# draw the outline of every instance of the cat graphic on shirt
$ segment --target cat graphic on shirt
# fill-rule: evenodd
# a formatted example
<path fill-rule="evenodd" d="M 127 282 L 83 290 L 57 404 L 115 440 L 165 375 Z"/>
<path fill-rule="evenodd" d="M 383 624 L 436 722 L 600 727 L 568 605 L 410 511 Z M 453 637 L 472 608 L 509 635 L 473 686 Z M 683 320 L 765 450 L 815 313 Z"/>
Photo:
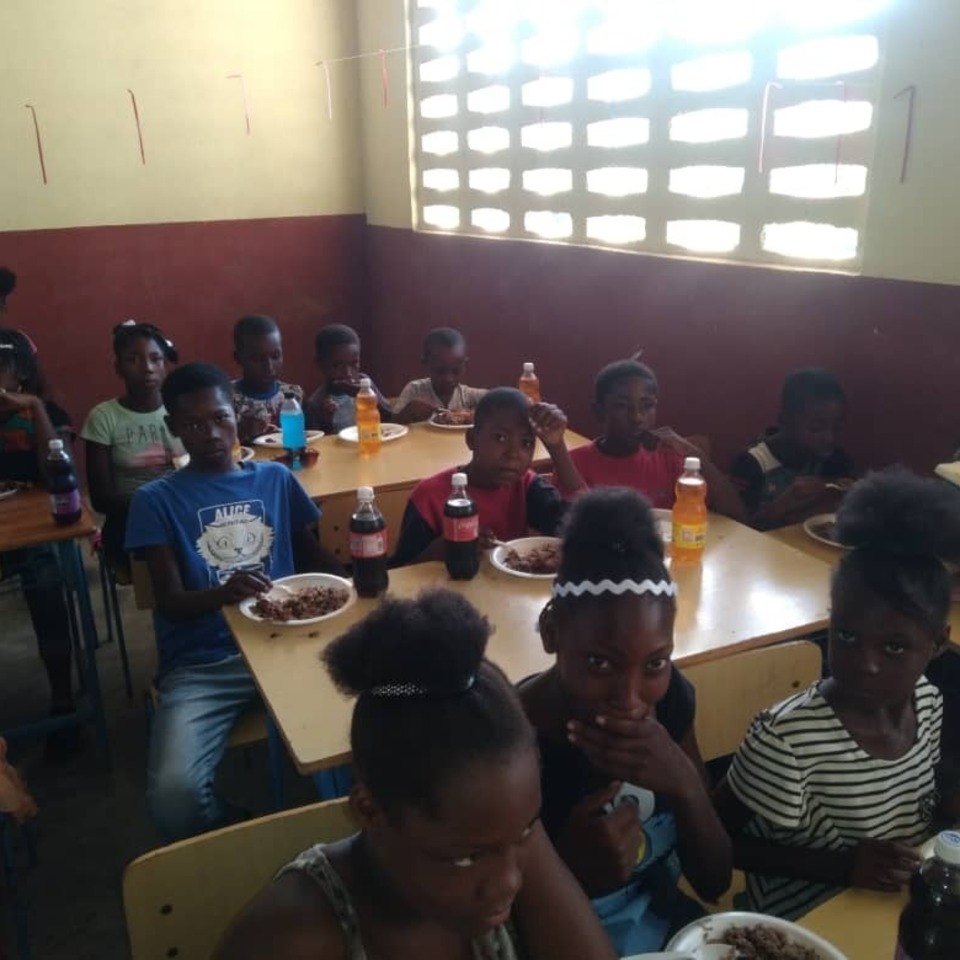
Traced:
<path fill-rule="evenodd" d="M 266 520 L 263 501 L 253 500 L 221 505 L 200 510 L 197 514 L 202 532 L 196 542 L 197 551 L 210 567 L 211 583 L 223 584 L 237 571 L 255 571 L 269 574 L 270 553 L 275 533 Z"/>

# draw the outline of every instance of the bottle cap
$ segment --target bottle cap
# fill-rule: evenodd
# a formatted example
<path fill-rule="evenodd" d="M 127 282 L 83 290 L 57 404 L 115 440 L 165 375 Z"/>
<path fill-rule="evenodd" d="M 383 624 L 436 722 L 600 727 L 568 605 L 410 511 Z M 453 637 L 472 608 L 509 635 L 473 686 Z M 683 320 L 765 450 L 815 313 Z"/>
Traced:
<path fill-rule="evenodd" d="M 699 471 L 701 468 L 701 461 L 699 457 L 690 456 L 685 458 L 684 463 L 684 470 L 694 470 Z"/>
<path fill-rule="evenodd" d="M 534 371 L 534 362 L 523 362 L 523 372 L 526 374 L 532 374 Z"/>
<path fill-rule="evenodd" d="M 467 482 L 467 477 L 465 473 L 455 473 L 452 477 L 452 484 L 455 486 L 466 486 Z"/>
<path fill-rule="evenodd" d="M 361 390 L 370 390 L 372 387 L 372 381 L 368 378 L 361 378 L 359 384 Z"/>
<path fill-rule="evenodd" d="M 366 486 L 362 486 L 357 489 L 357 499 L 363 501 L 370 501 L 374 500 L 374 491 L 372 487 Z"/>
<path fill-rule="evenodd" d="M 64 443 L 62 439 L 51 439 L 49 442 L 49 450 L 52 452 L 58 452 L 63 451 L 64 447 Z"/>
<path fill-rule="evenodd" d="M 937 837 L 934 846 L 934 855 L 940 860 L 952 866 L 960 866 L 960 832 L 954 831 L 943 831 Z"/>

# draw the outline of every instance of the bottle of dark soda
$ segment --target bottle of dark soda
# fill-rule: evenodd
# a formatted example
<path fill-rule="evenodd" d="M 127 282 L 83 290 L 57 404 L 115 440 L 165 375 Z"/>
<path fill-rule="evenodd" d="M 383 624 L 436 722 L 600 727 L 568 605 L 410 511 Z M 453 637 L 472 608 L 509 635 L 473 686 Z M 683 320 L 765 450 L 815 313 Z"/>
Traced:
<path fill-rule="evenodd" d="M 479 520 L 477 506 L 466 491 L 467 478 L 465 473 L 455 473 L 452 478 L 452 491 L 444 507 L 443 529 L 445 542 L 445 561 L 450 578 L 456 580 L 470 580 L 479 572 Z"/>
<path fill-rule="evenodd" d="M 387 566 L 388 540 L 385 520 L 375 503 L 374 490 L 370 487 L 360 487 L 357 492 L 357 507 L 350 520 L 349 531 L 350 550 L 352 562 L 354 584 L 359 596 L 373 598 L 386 592 L 389 581 Z"/>
<path fill-rule="evenodd" d="M 933 857 L 925 861 L 911 879 L 910 888 L 911 897 L 900 918 L 896 960 L 957 960 L 960 956 L 960 832 L 945 831 L 936 838 Z"/>
<path fill-rule="evenodd" d="M 65 450 L 62 439 L 51 439 L 49 443 L 49 451 L 45 467 L 45 475 L 51 503 L 51 510 L 55 523 L 59 525 L 68 525 L 78 522 L 81 517 L 81 503 L 78 479 L 71 459 Z"/>

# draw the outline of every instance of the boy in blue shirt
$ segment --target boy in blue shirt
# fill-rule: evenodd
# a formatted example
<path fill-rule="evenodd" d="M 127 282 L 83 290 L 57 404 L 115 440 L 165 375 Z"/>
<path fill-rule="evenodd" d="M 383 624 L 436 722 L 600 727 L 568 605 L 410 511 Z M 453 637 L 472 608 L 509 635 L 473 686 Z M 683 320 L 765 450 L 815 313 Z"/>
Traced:
<path fill-rule="evenodd" d="M 131 504 L 125 547 L 146 559 L 156 603 L 154 619 L 159 659 L 157 686 L 161 700 L 151 728 L 147 796 L 152 819 L 169 842 L 221 826 L 225 812 L 213 789 L 214 773 L 226 747 L 228 734 L 239 714 L 256 696 L 255 685 L 242 660 L 221 611 L 223 607 L 269 590 L 272 580 L 303 570 L 340 569 L 335 559 L 320 547 L 315 531 L 319 512 L 288 469 L 275 463 L 235 463 L 232 455 L 237 429 L 229 379 L 217 366 L 194 362 L 172 372 L 163 383 L 162 392 L 170 433 L 180 438 L 191 460 L 186 468 L 139 488 Z"/>

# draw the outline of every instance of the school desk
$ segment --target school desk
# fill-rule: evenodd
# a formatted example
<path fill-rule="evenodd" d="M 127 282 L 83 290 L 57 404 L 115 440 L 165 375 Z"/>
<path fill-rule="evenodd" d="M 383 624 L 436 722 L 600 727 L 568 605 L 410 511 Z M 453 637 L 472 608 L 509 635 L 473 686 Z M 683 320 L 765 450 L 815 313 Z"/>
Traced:
<path fill-rule="evenodd" d="M 850 960 L 877 960 L 881 958 L 893 958 L 896 948 L 899 916 L 907 900 L 907 893 L 887 893 L 857 889 L 847 889 L 814 909 L 799 920 L 800 925 L 824 938 L 842 952 Z"/>
<path fill-rule="evenodd" d="M 50 544 L 55 547 L 68 590 L 75 596 L 79 610 L 79 637 L 85 657 L 85 676 L 87 703 L 72 714 L 47 719 L 1 731 L 0 735 L 10 740 L 43 735 L 56 728 L 77 725 L 93 720 L 104 761 L 109 761 L 107 733 L 96 662 L 97 634 L 87 578 L 84 567 L 81 544 L 97 529 L 85 507 L 79 521 L 73 525 L 57 526 L 51 517 L 49 494 L 39 489 L 21 491 L 0 501 L 0 553 Z"/>
<path fill-rule="evenodd" d="M 679 590 L 675 637 L 675 659 L 680 665 L 705 661 L 822 629 L 826 625 L 829 570 L 825 565 L 727 518 L 711 516 L 706 554 L 701 564 L 671 564 Z M 235 607 L 225 610 L 226 618 L 258 686 L 301 773 L 309 773 L 341 763 L 348 757 L 348 732 L 352 703 L 335 691 L 318 656 L 329 642 L 375 607 L 375 601 L 361 600 L 341 615 L 313 626 L 296 628 L 258 624 L 242 616 Z M 550 594 L 550 581 L 521 579 L 498 572 L 485 560 L 476 579 L 465 582 L 449 582 L 442 563 L 428 563 L 390 571 L 390 590 L 395 596 L 412 597 L 425 587 L 444 586 L 460 592 L 488 616 L 495 629 L 487 654 L 514 682 L 548 667 L 552 660 L 543 651 L 537 631 L 537 619 Z"/>
<path fill-rule="evenodd" d="M 356 443 L 348 443 L 336 436 L 324 437 L 310 446 L 320 451 L 316 464 L 297 470 L 297 476 L 309 496 L 320 504 L 324 514 L 320 524 L 321 541 L 342 561 L 348 561 L 348 522 L 356 503 L 356 491 L 359 486 L 371 486 L 376 490 L 378 507 L 385 516 L 392 543 L 397 536 L 410 492 L 420 480 L 454 466 L 466 464 L 470 458 L 463 430 L 443 429 L 424 424 L 413 424 L 407 435 L 395 440 L 384 442 L 379 453 L 361 457 Z M 568 430 L 566 434 L 566 446 L 571 450 L 589 442 L 588 438 Z M 544 447 L 538 441 L 534 456 L 534 468 L 550 463 Z M 272 459 L 283 451 L 256 445 L 257 459 Z"/>

